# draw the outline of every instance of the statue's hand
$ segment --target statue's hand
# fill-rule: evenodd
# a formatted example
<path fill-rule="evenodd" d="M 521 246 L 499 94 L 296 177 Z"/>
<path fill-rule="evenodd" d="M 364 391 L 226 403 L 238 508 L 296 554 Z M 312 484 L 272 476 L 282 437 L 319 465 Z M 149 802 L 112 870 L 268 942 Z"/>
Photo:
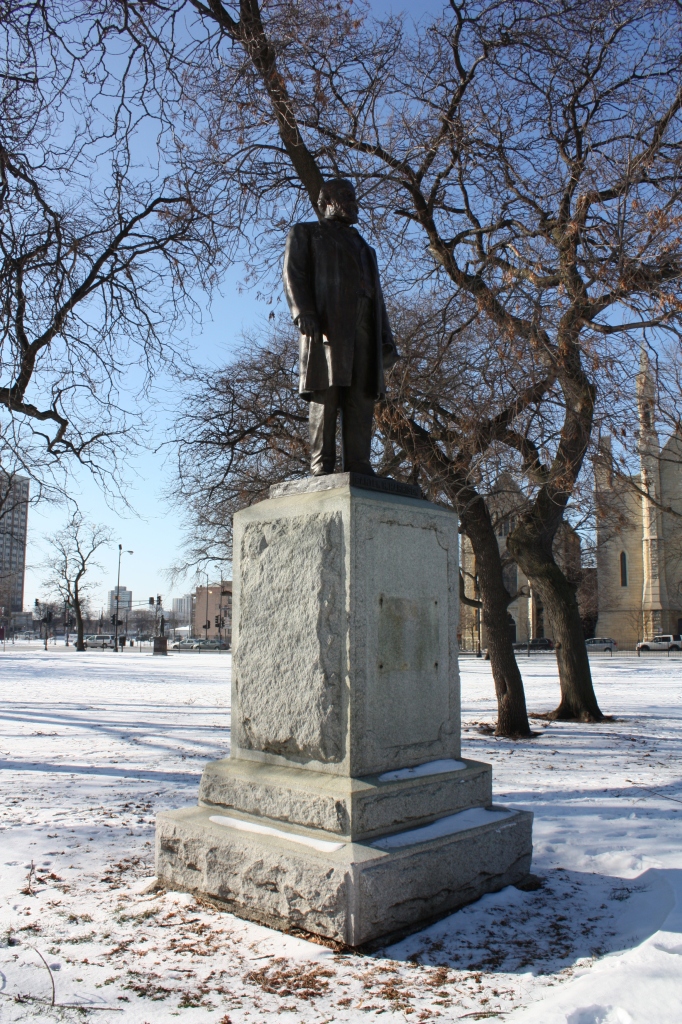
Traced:
<path fill-rule="evenodd" d="M 396 348 L 395 345 L 389 345 L 384 343 L 382 347 L 382 359 L 384 372 L 388 372 L 396 364 L 400 357 Z"/>
<path fill-rule="evenodd" d="M 311 337 L 315 341 L 320 341 L 322 336 L 320 324 L 318 317 L 314 314 L 301 314 L 297 319 L 297 325 L 301 334 Z"/>

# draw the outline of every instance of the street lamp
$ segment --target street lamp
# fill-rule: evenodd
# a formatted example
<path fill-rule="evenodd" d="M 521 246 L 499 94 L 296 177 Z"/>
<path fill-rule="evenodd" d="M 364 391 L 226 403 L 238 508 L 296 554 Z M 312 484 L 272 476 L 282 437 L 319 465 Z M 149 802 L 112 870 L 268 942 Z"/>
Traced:
<path fill-rule="evenodd" d="M 119 614 L 120 588 L 120 578 L 121 560 L 123 551 L 121 543 L 118 546 L 118 563 L 117 584 L 115 598 L 115 641 L 113 650 L 118 652 L 118 636 Z M 126 550 L 126 553 L 133 555 L 135 553 L 131 550 Z"/>
<path fill-rule="evenodd" d="M 205 637 L 208 641 L 208 632 L 210 624 L 209 621 L 209 575 L 206 570 L 206 607 L 205 630 Z"/>

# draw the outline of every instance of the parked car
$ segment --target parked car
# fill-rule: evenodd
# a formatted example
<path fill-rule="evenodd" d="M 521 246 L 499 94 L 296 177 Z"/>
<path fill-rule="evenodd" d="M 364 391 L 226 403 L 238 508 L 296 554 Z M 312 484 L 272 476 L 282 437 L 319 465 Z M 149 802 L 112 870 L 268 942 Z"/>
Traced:
<path fill-rule="evenodd" d="M 97 634 L 99 635 L 89 635 L 85 637 L 85 648 L 96 648 L 101 649 L 114 647 L 115 639 L 114 635 Z"/>
<path fill-rule="evenodd" d="M 611 638 L 591 638 L 586 640 L 586 644 L 588 651 L 613 652 L 617 645 L 617 642 Z"/>
<path fill-rule="evenodd" d="M 230 650 L 230 645 L 223 641 L 210 639 L 208 640 L 202 640 L 194 643 L 193 648 L 197 650 Z"/>
<path fill-rule="evenodd" d="M 172 644 L 172 650 L 186 650 L 193 649 L 198 642 L 194 639 L 186 639 L 184 640 L 178 641 Z"/>
<path fill-rule="evenodd" d="M 530 648 L 530 653 L 539 653 L 543 652 L 554 651 L 555 647 L 554 641 L 551 638 L 543 637 L 530 640 L 530 646 L 528 642 L 517 642 L 513 644 L 513 651 L 525 652 Z"/>
<path fill-rule="evenodd" d="M 636 646 L 636 651 L 664 650 L 667 651 L 678 651 L 682 650 L 682 635 L 663 634 L 654 636 L 653 640 L 639 642 Z"/>

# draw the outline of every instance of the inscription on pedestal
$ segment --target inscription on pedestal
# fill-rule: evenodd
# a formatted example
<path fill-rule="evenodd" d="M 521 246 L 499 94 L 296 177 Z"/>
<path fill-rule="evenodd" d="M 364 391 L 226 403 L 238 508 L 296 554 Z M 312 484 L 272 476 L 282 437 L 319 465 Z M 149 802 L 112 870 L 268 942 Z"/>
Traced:
<path fill-rule="evenodd" d="M 439 684 L 440 656 L 438 600 L 434 598 L 413 599 L 380 595 L 379 602 L 377 700 L 375 711 L 380 711 L 381 707 L 391 707 L 391 716 L 375 714 L 375 728 L 381 743 L 406 746 L 411 744 L 438 740 L 439 726 L 448 713 L 448 694 Z"/>
<path fill-rule="evenodd" d="M 441 756 L 439 746 L 444 730 L 458 732 L 457 688 L 451 677 L 457 666 L 450 664 L 449 637 L 453 606 L 456 602 L 452 577 L 457 570 L 456 536 L 450 536 L 431 520 L 416 518 L 409 526 L 387 514 L 370 526 L 362 549 L 367 560 L 366 582 L 375 634 L 368 636 L 369 650 L 377 660 L 368 675 L 367 715 L 366 728 L 378 761 L 381 750 L 395 752 L 395 764 L 400 767 Z"/>

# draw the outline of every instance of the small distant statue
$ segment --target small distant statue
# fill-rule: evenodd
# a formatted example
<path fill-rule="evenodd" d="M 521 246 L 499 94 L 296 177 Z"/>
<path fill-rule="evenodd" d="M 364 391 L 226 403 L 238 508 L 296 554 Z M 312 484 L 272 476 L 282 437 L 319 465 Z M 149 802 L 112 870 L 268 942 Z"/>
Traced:
<path fill-rule="evenodd" d="M 318 201 L 321 221 L 295 224 L 288 234 L 284 264 L 284 285 L 291 314 L 300 332 L 300 395 L 309 402 L 309 424 L 312 474 L 316 476 L 334 473 L 336 455 L 336 413 L 341 410 L 343 471 L 374 475 L 370 460 L 374 403 L 385 395 L 384 372 L 396 364 L 398 354 L 389 324 L 381 289 L 375 250 L 368 245 L 353 226 L 358 221 L 358 203 L 353 185 L 345 179 L 333 179 L 323 184 Z"/>

